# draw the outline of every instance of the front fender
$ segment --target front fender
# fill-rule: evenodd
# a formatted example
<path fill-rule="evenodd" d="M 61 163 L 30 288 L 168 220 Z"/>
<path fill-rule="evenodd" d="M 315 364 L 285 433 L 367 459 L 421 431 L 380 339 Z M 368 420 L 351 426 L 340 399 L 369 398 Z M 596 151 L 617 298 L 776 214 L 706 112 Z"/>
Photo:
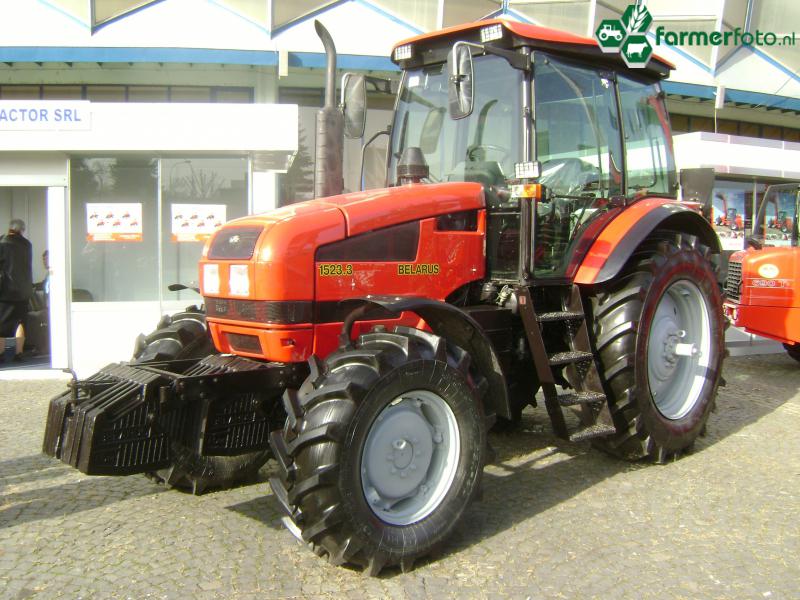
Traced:
<path fill-rule="evenodd" d="M 575 278 L 576 284 L 593 284 L 606 282 L 618 274 L 639 245 L 656 229 L 677 231 L 697 236 L 712 252 L 717 254 L 721 252 L 719 240 L 709 222 L 698 213 L 682 203 L 675 200 L 660 198 L 649 198 L 637 202 L 623 211 L 606 226 L 595 241 L 581 263 Z"/>
<path fill-rule="evenodd" d="M 367 313 L 377 310 L 397 314 L 407 311 L 417 314 L 424 320 L 434 333 L 449 340 L 469 353 L 475 366 L 486 379 L 489 386 L 488 393 L 488 405 L 492 412 L 501 417 L 511 419 L 511 414 L 506 381 L 497 354 L 488 337 L 479 324 L 469 315 L 450 304 L 420 297 L 368 296 L 346 301 L 353 304 L 353 308 L 344 321 L 340 340 L 342 344 L 350 344 L 352 326 L 357 321 L 367 317 Z"/>

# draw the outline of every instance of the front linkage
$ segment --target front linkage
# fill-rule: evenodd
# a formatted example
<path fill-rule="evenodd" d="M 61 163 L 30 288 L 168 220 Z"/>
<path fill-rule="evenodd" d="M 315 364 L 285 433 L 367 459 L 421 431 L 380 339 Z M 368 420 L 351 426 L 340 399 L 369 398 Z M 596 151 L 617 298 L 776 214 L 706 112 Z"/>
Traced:
<path fill-rule="evenodd" d="M 261 363 L 230 355 L 212 355 L 199 360 L 179 360 L 132 365 L 123 363 L 109 365 L 85 380 L 71 382 L 67 391 L 51 400 L 44 437 L 43 452 L 89 475 L 126 475 L 168 468 L 188 452 L 198 457 L 238 455 L 268 449 L 269 432 L 283 422 L 281 395 L 287 386 L 294 386 L 305 377 L 304 366 L 278 363 Z"/>

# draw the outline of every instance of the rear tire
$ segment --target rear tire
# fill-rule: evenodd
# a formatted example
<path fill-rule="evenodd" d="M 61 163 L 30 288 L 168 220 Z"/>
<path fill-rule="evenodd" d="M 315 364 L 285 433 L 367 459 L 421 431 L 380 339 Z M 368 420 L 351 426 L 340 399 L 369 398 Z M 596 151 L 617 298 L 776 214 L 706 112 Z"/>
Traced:
<path fill-rule="evenodd" d="M 612 454 L 629 459 L 649 458 L 657 462 L 665 462 L 691 447 L 704 428 L 714 403 L 724 358 L 723 323 L 720 292 L 712 266 L 707 259 L 708 249 L 698 245 L 696 239 L 678 233 L 661 232 L 640 246 L 619 275 L 600 289 L 592 299 L 594 341 L 601 374 L 617 434 L 597 441 L 596 445 Z"/>
<path fill-rule="evenodd" d="M 786 349 L 788 355 L 796 361 L 800 362 L 800 344 L 784 344 L 784 348 Z"/>
<path fill-rule="evenodd" d="M 180 490 L 198 495 L 211 488 L 225 489 L 252 478 L 271 455 L 268 449 L 234 456 L 201 456 L 181 442 L 174 440 L 170 443 L 174 462 L 169 467 L 144 474 L 152 480 Z M 146 336 L 139 336 L 131 363 L 138 364 L 153 361 L 165 361 L 183 359 L 201 358 L 217 353 L 207 329 L 205 314 L 199 309 L 163 316 L 155 331 Z"/>
<path fill-rule="evenodd" d="M 479 376 L 470 374 L 468 354 L 436 335 L 400 326 L 392 332 L 374 332 L 360 337 L 354 348 L 341 349 L 330 355 L 324 364 L 314 358 L 309 361 L 312 373 L 297 393 L 287 392 L 283 398 L 289 416 L 284 430 L 273 432 L 272 447 L 282 475 L 270 481 L 274 493 L 290 516 L 289 528 L 318 554 L 336 565 L 347 563 L 363 568 L 374 577 L 386 566 L 399 565 L 404 572 L 412 568 L 415 560 L 430 552 L 449 535 L 478 489 L 485 459 L 487 421 L 483 413 L 481 397 L 485 388 Z"/>

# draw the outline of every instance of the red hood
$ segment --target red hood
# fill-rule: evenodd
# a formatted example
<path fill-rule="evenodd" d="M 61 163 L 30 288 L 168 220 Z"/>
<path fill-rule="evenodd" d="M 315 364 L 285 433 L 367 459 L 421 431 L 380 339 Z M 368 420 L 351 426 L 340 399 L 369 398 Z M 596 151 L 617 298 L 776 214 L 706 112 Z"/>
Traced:
<path fill-rule="evenodd" d="M 260 223 L 267 230 L 279 222 L 312 216 L 316 214 L 328 212 L 333 208 L 339 209 L 345 220 L 345 236 L 351 236 L 401 223 L 462 211 L 484 208 L 485 200 L 481 184 L 470 182 L 452 182 L 435 184 L 418 184 L 356 192 L 295 203 L 261 214 L 245 216 L 228 222 L 226 226 Z"/>
<path fill-rule="evenodd" d="M 303 204 L 333 206 L 341 210 L 345 217 L 347 237 L 401 223 L 461 211 L 483 208 L 485 203 L 482 185 L 477 183 L 459 182 L 434 184 L 417 184 L 345 194 L 310 201 Z"/>

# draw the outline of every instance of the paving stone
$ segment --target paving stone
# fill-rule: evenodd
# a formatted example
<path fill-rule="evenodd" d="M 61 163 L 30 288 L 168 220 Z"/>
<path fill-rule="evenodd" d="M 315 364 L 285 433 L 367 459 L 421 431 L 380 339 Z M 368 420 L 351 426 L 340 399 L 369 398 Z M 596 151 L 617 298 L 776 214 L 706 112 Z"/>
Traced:
<path fill-rule="evenodd" d="M 733 357 L 725 362 L 726 388 L 722 388 L 705 437 L 698 440 L 694 453 L 664 466 L 629 464 L 609 457 L 585 444 L 572 445 L 553 438 L 544 410 L 527 409 L 519 431 L 489 436 L 499 460 L 485 470 L 483 501 L 470 507 L 463 522 L 435 557 L 420 560 L 412 573 L 387 572 L 373 580 L 354 570 L 333 567 L 316 557 L 279 525 L 280 512 L 266 482 L 276 466 L 268 462 L 255 485 L 193 497 L 154 484 L 142 476 L 90 478 L 40 454 L 47 403 L 64 385 L 56 382 L 3 382 L 0 386 L 0 598 L 237 598 L 515 598 L 797 598 L 800 575 L 800 504 L 796 487 L 800 469 L 800 367 L 785 355 Z"/>

